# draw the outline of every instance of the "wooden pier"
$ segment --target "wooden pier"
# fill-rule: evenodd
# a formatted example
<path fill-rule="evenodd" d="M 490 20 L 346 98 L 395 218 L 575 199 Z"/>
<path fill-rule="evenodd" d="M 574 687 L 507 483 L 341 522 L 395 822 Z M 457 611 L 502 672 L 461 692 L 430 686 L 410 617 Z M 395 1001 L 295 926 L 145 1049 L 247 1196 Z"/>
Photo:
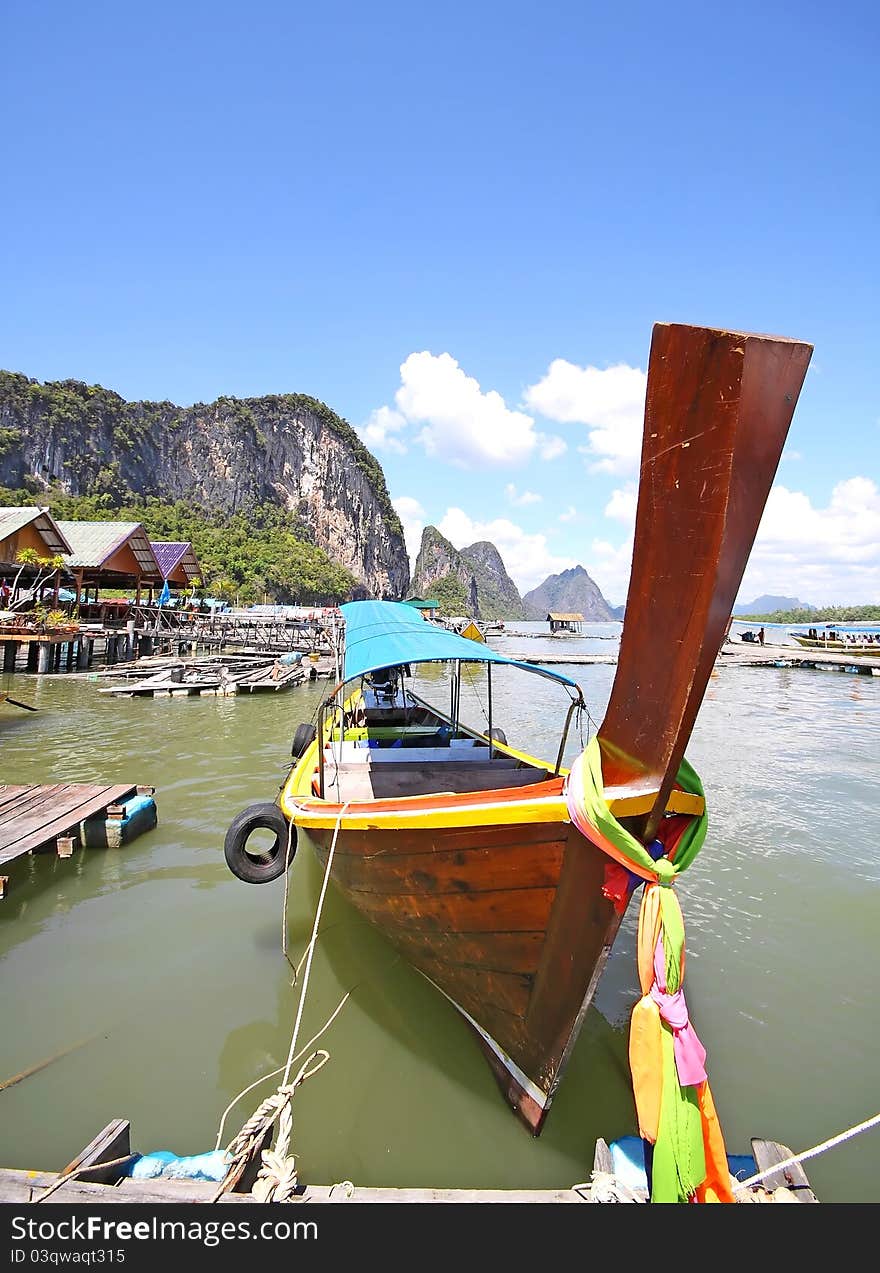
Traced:
<path fill-rule="evenodd" d="M 335 674 L 335 663 L 332 659 L 308 657 L 297 663 L 287 664 L 280 658 L 267 663 L 264 656 L 241 655 L 188 660 L 145 660 L 129 665 L 124 669 L 107 669 L 103 675 L 120 675 L 122 683 L 101 689 L 99 693 L 125 697 L 230 696 L 242 693 L 279 692 L 319 677 L 329 678 Z"/>
<path fill-rule="evenodd" d="M 25 671 L 42 674 L 88 670 L 98 663 L 113 665 L 158 655 L 168 657 L 194 656 L 200 651 L 217 653 L 227 651 L 273 658 L 293 653 L 331 657 L 338 637 L 336 624 L 331 621 L 299 621 L 204 614 L 136 606 L 123 626 L 84 625 L 65 631 L 46 632 L 0 625 L 0 654 L 3 672 Z"/>
<path fill-rule="evenodd" d="M 716 660 L 716 667 L 774 667 L 833 668 L 865 675 L 880 675 L 880 652 L 876 655 L 854 655 L 843 652 L 808 649 L 785 645 L 765 646 L 735 643 L 723 646 Z M 568 653 L 510 654 L 506 656 L 531 665 L 578 665 L 617 664 L 617 654 Z"/>
<path fill-rule="evenodd" d="M 149 810 L 155 788 L 130 784 L 62 784 L 26 785 L 0 784 L 0 868 L 7 867 L 16 860 L 32 853 L 53 851 L 61 858 L 71 857 L 76 847 L 95 845 L 115 847 L 134 835 L 125 835 L 129 829 L 137 833 L 156 824 L 155 807 Z M 130 813 L 129 805 L 135 797 L 151 797 L 137 813 L 137 825 L 129 827 Z M 5 895 L 8 877 L 0 874 L 0 898 Z"/>
<path fill-rule="evenodd" d="M 167 1178 L 133 1179 L 126 1174 L 140 1155 L 131 1152 L 129 1121 L 115 1118 L 59 1173 L 0 1168 L 0 1204 L 28 1205 L 49 1197 L 63 1204 L 142 1204 L 158 1206 L 174 1203 L 256 1204 L 251 1189 L 259 1162 L 248 1163 L 233 1186 L 220 1194 L 218 1182 Z M 612 1157 L 608 1144 L 600 1138 L 595 1147 L 592 1182 L 551 1189 L 506 1189 L 366 1187 L 349 1183 L 329 1185 L 298 1184 L 288 1202 L 297 1204 L 368 1203 L 517 1203 L 572 1204 L 615 1202 L 648 1203 L 647 1192 L 625 1188 L 612 1195 L 606 1182 L 613 1177 Z M 753 1137 L 750 1148 L 758 1173 L 773 1170 L 764 1181 L 737 1195 L 736 1202 L 818 1202 L 801 1165 L 783 1166 L 793 1155 L 786 1145 Z"/>

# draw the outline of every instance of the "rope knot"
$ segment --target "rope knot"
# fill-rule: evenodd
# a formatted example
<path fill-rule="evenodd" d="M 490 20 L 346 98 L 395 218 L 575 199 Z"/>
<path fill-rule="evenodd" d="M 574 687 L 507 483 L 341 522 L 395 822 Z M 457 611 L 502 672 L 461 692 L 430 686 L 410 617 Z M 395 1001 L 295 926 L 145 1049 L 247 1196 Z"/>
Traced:
<path fill-rule="evenodd" d="M 675 865 L 663 856 L 653 863 L 657 876 L 657 883 L 663 887 L 670 887 L 674 884 L 677 873 Z"/>

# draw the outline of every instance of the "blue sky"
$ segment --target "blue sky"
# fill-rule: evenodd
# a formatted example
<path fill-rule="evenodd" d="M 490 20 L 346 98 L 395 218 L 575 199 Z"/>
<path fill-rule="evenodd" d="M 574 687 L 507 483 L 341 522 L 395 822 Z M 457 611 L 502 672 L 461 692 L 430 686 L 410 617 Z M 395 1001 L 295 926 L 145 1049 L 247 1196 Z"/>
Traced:
<path fill-rule="evenodd" d="M 740 597 L 776 592 L 818 604 L 880 602 L 880 365 L 878 339 L 880 17 L 870 4 L 745 3 L 729 8 L 691 3 L 403 4 L 187 3 L 136 5 L 7 1 L 2 14 L 4 158 L 0 206 L 0 365 L 43 380 L 70 377 L 100 383 L 128 397 L 207 402 L 221 394 L 308 393 L 325 401 L 357 428 L 379 459 L 413 546 L 424 523 L 438 525 L 457 546 L 492 538 L 522 592 L 572 564 L 583 564 L 614 605 L 626 597 L 644 380 L 653 322 L 677 321 L 780 334 L 812 342 L 815 352 Z"/>

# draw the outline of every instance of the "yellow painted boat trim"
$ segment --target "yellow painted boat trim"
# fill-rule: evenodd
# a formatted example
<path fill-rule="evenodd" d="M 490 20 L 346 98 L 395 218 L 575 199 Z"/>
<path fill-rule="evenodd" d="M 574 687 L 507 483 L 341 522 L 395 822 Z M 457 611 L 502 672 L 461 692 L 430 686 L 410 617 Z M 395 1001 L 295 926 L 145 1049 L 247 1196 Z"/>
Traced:
<path fill-rule="evenodd" d="M 355 830 L 388 829 L 395 826 L 430 829 L 524 823 L 566 823 L 570 821 L 564 797 L 560 794 L 529 799 L 498 799 L 488 795 L 485 803 L 473 802 L 460 806 L 432 807 L 426 804 L 427 796 L 400 797 L 391 808 L 377 810 L 370 802 L 358 801 L 350 806 L 342 820 L 346 828 Z M 313 794 L 312 783 L 318 771 L 318 747 L 315 739 L 292 769 L 282 790 L 279 802 L 284 815 L 303 828 L 332 829 L 336 827 L 342 803 L 322 800 Z M 609 789 L 606 794 L 610 812 L 619 819 L 649 813 L 657 793 L 650 786 L 641 790 Z M 703 797 L 674 789 L 667 800 L 667 812 L 700 816 L 706 807 Z M 499 752 L 542 768 L 545 762 L 508 746 L 495 744 Z M 340 723 L 338 708 L 325 739 L 329 744 Z M 361 737 L 366 730 L 345 731 L 345 736 Z M 346 703 L 345 710 L 350 710 L 359 696 L 355 693 Z M 447 799 L 455 793 L 430 793 Z M 560 769 L 560 776 L 568 775 L 568 769 Z"/>
<path fill-rule="evenodd" d="M 526 800 L 487 799 L 485 803 L 472 803 L 462 806 L 425 807 L 425 796 L 399 798 L 392 808 L 378 810 L 368 802 L 359 801 L 350 806 L 342 820 L 346 828 L 358 830 L 396 826 L 427 829 L 543 822 L 565 823 L 570 821 L 565 800 L 561 794 Z M 306 791 L 292 782 L 297 770 L 282 792 L 280 803 L 285 816 L 304 828 L 335 829 L 342 803 L 324 801 L 310 794 L 310 783 L 314 768 L 309 766 L 305 774 L 307 780 Z M 649 793 L 612 801 L 609 807 L 616 817 L 626 817 L 648 812 L 653 804 Z M 704 807 L 703 798 L 674 790 L 667 805 L 668 812 L 700 815 Z M 432 793 L 442 797 L 445 793 Z"/>
<path fill-rule="evenodd" d="M 436 829 L 475 826 L 547 823 L 563 823 L 569 821 L 565 802 L 560 798 L 547 797 L 530 802 L 496 801 L 492 803 L 453 807 L 406 809 L 402 799 L 394 808 L 380 812 L 365 803 L 350 806 L 343 818 L 344 828 L 353 830 L 402 828 L 411 829 Z M 286 815 L 305 829 L 335 829 L 341 805 L 329 806 L 324 802 L 304 798 L 300 804 L 282 799 L 282 808 Z"/>

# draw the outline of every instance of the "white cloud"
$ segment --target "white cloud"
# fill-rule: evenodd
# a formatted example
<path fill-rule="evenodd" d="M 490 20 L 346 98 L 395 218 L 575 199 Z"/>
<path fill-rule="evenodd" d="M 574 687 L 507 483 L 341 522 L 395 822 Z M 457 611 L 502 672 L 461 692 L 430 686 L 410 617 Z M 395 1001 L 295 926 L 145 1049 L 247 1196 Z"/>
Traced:
<path fill-rule="evenodd" d="M 402 523 L 411 572 L 414 570 L 415 561 L 421 544 L 421 536 L 425 521 L 425 512 L 422 506 L 415 498 L 407 496 L 392 498 L 392 504 Z"/>
<path fill-rule="evenodd" d="M 633 538 L 631 534 L 621 545 L 616 546 L 608 541 L 596 539 L 591 543 L 590 566 L 585 567 L 598 586 L 603 595 L 611 605 L 622 605 L 626 600 L 631 570 L 633 546 Z"/>
<path fill-rule="evenodd" d="M 827 508 L 815 508 L 807 495 L 779 485 L 771 490 L 739 595 L 746 602 L 764 593 L 793 596 L 813 604 L 875 604 L 880 602 L 880 491 L 873 480 L 859 475 L 834 486 Z"/>
<path fill-rule="evenodd" d="M 525 506 L 541 502 L 543 497 L 541 495 L 531 491 L 524 491 L 520 494 L 514 484 L 510 483 L 505 488 L 505 493 L 509 502 L 518 506 Z"/>
<path fill-rule="evenodd" d="M 579 423 L 587 426 L 589 432 L 587 445 L 578 449 L 593 459 L 592 468 L 596 471 L 625 474 L 637 468 L 640 458 L 647 376 L 639 369 L 620 364 L 602 370 L 593 366 L 581 367 L 564 359 L 554 359 L 542 380 L 526 389 L 526 405 L 545 418 L 564 423 Z"/>
<path fill-rule="evenodd" d="M 396 435 L 407 427 L 407 422 L 404 417 L 386 406 L 382 406 L 372 412 L 366 424 L 356 429 L 359 437 L 370 450 L 386 450 L 400 454 L 406 453 L 407 448 Z"/>
<path fill-rule="evenodd" d="M 807 495 L 779 485 L 772 488 L 737 599 L 748 602 L 763 594 L 797 596 L 800 600 L 820 606 L 827 604 L 880 604 L 880 490 L 872 479 L 857 476 L 835 485 L 826 507 L 815 507 Z M 625 600 L 631 565 L 636 497 L 634 486 L 613 491 L 604 514 L 629 526 L 627 540 L 619 547 L 606 540 L 593 540 L 588 571 L 613 605 Z"/>
<path fill-rule="evenodd" d="M 535 433 L 533 417 L 525 413 L 508 408 L 500 394 L 493 390 L 484 392 L 476 379 L 467 375 L 449 353 L 436 355 L 424 351 L 410 354 L 400 368 L 402 384 L 395 394 L 396 411 L 388 415 L 422 427 L 416 438 L 430 456 L 461 467 L 484 466 L 523 463 L 536 452 L 552 458 L 566 445 L 560 440 Z M 375 416 L 389 409 L 381 407 Z"/>
<path fill-rule="evenodd" d="M 538 444 L 540 457 L 545 461 L 549 461 L 557 458 L 566 452 L 568 448 L 566 442 L 560 437 L 553 435 L 549 435 L 542 433 L 537 433 L 536 437 Z"/>
<path fill-rule="evenodd" d="M 578 564 L 572 557 L 555 557 L 548 549 L 546 536 L 542 534 L 527 534 L 522 528 L 503 518 L 484 523 L 473 521 L 462 509 L 452 507 L 448 509 L 437 529 L 459 550 L 475 542 L 487 540 L 496 546 L 507 570 L 522 595 L 541 584 L 548 576 L 573 567 Z"/>
<path fill-rule="evenodd" d="M 633 485 L 629 485 L 614 490 L 604 510 L 605 516 L 623 523 L 631 529 L 634 528 L 637 503 L 637 488 Z"/>
<path fill-rule="evenodd" d="M 558 520 L 562 522 L 573 522 L 578 516 L 577 510 L 573 505 L 569 505 L 567 509 L 558 515 Z"/>

